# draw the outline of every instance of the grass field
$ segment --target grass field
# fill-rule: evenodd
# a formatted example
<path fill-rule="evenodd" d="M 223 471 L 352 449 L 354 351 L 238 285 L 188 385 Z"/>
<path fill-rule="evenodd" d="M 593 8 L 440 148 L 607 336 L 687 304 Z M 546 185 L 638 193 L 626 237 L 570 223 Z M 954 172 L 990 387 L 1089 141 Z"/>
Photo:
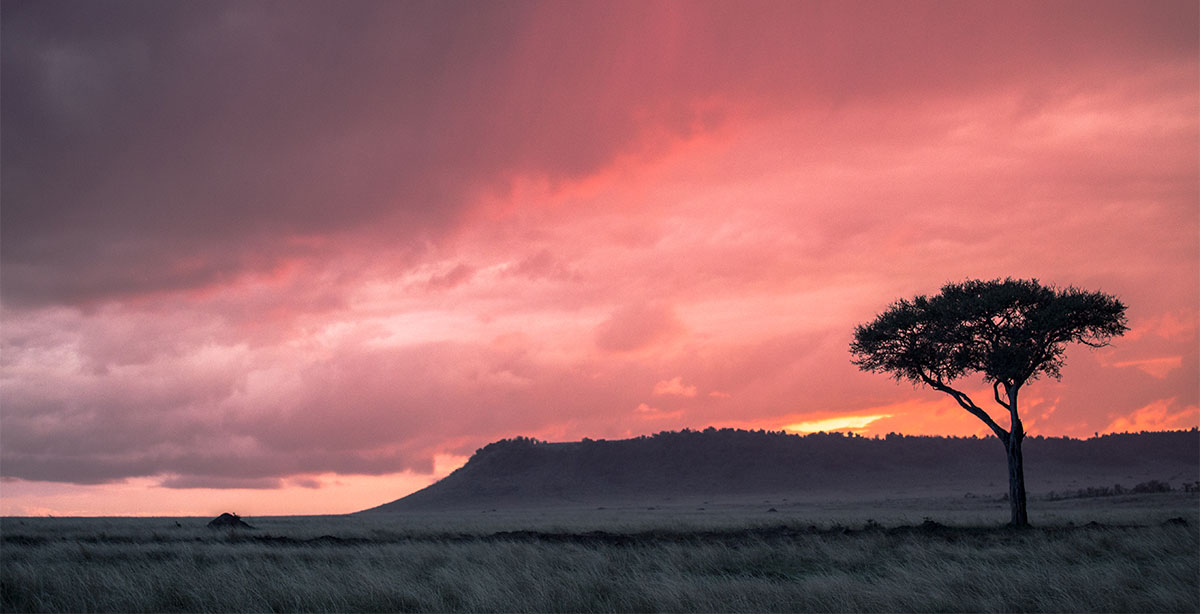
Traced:
<path fill-rule="evenodd" d="M 0 606 L 5 611 L 108 612 L 247 611 L 618 611 L 1200 611 L 1200 501 L 1195 493 L 1166 493 L 1097 499 L 1031 502 L 1033 529 L 1018 532 L 1002 527 L 1008 512 L 1001 502 L 977 498 L 807 502 L 778 500 L 657 502 L 606 507 L 313 517 L 249 518 L 256 530 L 208 530 L 199 518 L 5 518 L 0 525 L 3 540 Z"/>

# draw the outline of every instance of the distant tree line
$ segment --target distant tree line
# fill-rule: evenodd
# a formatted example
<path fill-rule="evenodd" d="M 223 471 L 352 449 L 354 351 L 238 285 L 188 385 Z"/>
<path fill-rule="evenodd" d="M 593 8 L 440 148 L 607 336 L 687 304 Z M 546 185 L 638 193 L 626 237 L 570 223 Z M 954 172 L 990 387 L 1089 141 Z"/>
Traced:
<path fill-rule="evenodd" d="M 1091 487 L 1070 491 L 1059 492 L 1051 491 L 1044 498 L 1052 501 L 1065 499 L 1084 498 L 1107 497 L 1134 494 L 1164 493 L 1181 491 L 1187 493 L 1200 492 L 1200 481 L 1186 482 L 1182 483 L 1179 489 L 1174 488 L 1169 482 L 1152 480 L 1135 485 L 1131 488 L 1125 488 L 1120 484 L 1116 484 L 1110 487 Z"/>
<path fill-rule="evenodd" d="M 869 441 L 894 441 L 901 440 L 938 442 L 977 441 L 979 436 L 908 435 L 894 432 L 881 435 L 864 436 L 855 432 L 825 431 L 801 434 L 783 430 L 718 428 L 710 426 L 701 430 L 686 428 L 676 431 L 665 430 L 648 435 L 640 435 L 626 439 L 617 440 L 595 439 L 584 437 L 579 443 L 584 445 L 653 440 L 661 441 L 693 439 L 702 435 L 711 440 L 722 439 L 732 441 L 752 439 L 755 444 L 762 444 L 766 439 L 794 441 L 806 440 L 813 441 L 832 439 L 859 439 Z M 1027 439 L 1036 441 L 1081 443 L 1086 442 L 1128 440 L 1131 435 L 1155 435 L 1166 433 L 1186 432 L 1200 435 L 1200 429 L 1193 427 L 1185 431 L 1147 431 L 1110 433 L 1086 439 L 1058 436 L 1027 435 Z M 516 436 L 490 443 L 476 450 L 476 454 L 503 449 L 526 449 L 550 443 L 533 437 Z"/>
<path fill-rule="evenodd" d="M 899 466 L 940 467 L 952 459 L 961 467 L 978 465 L 979 451 L 989 438 L 889 434 L 867 437 L 839 432 L 799 434 L 777 431 L 709 427 L 702 430 L 665 431 L 621 440 L 587 439 L 577 442 L 550 443 L 526 435 L 502 440 L 480 447 L 468 465 L 477 465 L 485 459 L 489 470 L 499 474 L 544 465 L 622 480 L 635 468 L 646 471 L 690 475 L 702 480 L 705 471 L 763 477 L 795 473 L 796 468 L 885 472 Z M 1028 436 L 1027 442 L 1040 462 L 1108 467 L 1134 463 L 1146 458 L 1172 458 L 1180 462 L 1193 462 L 1197 451 L 1197 429 L 1186 431 L 1143 432 L 1139 434 L 1112 434 L 1084 440 L 1061 437 Z"/>

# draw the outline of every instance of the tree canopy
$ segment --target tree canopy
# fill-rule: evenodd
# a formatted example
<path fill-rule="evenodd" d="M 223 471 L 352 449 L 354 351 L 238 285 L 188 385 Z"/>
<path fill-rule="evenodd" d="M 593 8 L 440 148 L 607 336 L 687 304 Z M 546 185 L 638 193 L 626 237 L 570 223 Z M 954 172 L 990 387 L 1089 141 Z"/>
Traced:
<path fill-rule="evenodd" d="M 1113 296 L 1069 287 L 1061 290 L 1032 280 L 1008 279 L 986 281 L 972 280 L 944 285 L 940 294 L 899 300 L 872 322 L 856 327 L 851 348 L 854 364 L 865 370 L 883 373 L 938 389 L 967 374 L 978 373 L 998 388 L 1013 389 L 1044 374 L 1060 380 L 1067 343 L 1075 342 L 1098 348 L 1126 331 L 1125 305 Z"/>

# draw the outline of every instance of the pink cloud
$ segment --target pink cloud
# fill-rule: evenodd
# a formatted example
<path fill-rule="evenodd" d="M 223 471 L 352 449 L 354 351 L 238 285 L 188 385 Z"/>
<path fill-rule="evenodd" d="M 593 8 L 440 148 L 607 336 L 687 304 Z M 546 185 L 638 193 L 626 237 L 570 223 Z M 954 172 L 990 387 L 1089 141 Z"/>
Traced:
<path fill-rule="evenodd" d="M 640 403 L 634 410 L 634 414 L 637 420 L 646 421 L 677 420 L 685 415 L 685 411 L 681 409 L 669 411 L 650 406 L 645 403 Z"/>
<path fill-rule="evenodd" d="M 1119 417 L 1101 431 L 1105 433 L 1152 431 L 1175 429 L 1185 429 L 1194 427 L 1200 416 L 1200 407 L 1193 405 L 1177 409 L 1173 399 L 1169 400 L 1160 400 L 1138 409 L 1127 416 Z"/>
<path fill-rule="evenodd" d="M 1135 367 L 1157 378 L 1163 379 L 1172 371 L 1181 367 L 1183 363 L 1183 356 L 1168 356 L 1155 358 L 1136 360 L 1130 360 L 1113 363 L 1114 367 Z"/>
<path fill-rule="evenodd" d="M 647 303 L 634 303 L 618 309 L 596 328 L 596 346 L 607 351 L 627 352 L 641 349 L 679 333 L 681 329 L 681 324 L 671 308 L 665 304 Z"/>
<path fill-rule="evenodd" d="M 441 290 L 453 288 L 469 281 L 476 273 L 475 269 L 463 263 L 460 263 L 452 269 L 444 273 L 432 276 L 426 281 L 426 288 L 430 290 Z"/>
<path fill-rule="evenodd" d="M 658 395 L 674 395 L 686 397 L 695 397 L 697 393 L 696 386 L 692 385 L 688 386 L 683 384 L 681 375 L 668 380 L 661 380 L 654 385 L 653 394 Z"/>

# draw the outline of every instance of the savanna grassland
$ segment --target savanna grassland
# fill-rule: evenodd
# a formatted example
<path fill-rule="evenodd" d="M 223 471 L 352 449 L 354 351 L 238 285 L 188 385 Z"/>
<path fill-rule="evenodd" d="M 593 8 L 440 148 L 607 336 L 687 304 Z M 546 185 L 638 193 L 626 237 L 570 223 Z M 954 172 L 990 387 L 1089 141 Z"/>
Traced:
<path fill-rule="evenodd" d="M 1032 530 L 1008 530 L 1006 503 L 984 498 L 820 501 L 780 500 L 674 501 L 604 507 L 253 518 L 254 530 L 211 530 L 201 518 L 5 518 L 0 525 L 3 539 L 0 605 L 5 612 L 512 611 L 516 612 L 781 611 L 1200 611 L 1200 500 L 1194 491 L 1031 501 Z"/>

